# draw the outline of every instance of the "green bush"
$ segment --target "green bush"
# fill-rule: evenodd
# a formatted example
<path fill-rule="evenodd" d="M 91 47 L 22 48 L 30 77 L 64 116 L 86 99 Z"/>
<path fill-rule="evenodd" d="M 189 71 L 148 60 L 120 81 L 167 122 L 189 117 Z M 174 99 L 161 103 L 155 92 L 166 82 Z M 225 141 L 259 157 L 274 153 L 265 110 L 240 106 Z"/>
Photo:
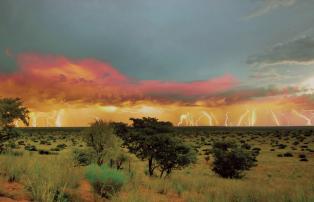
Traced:
<path fill-rule="evenodd" d="M 74 161 L 76 166 L 86 166 L 91 164 L 94 157 L 92 151 L 91 151 L 87 149 L 76 149 L 73 151 L 73 155 Z"/>
<path fill-rule="evenodd" d="M 227 178 L 239 178 L 243 176 L 243 171 L 249 170 L 251 167 L 256 166 L 256 156 L 259 154 L 254 151 L 249 150 L 239 146 L 233 142 L 227 141 L 225 142 L 216 142 L 213 146 L 213 155 L 214 157 L 213 168 L 212 170 L 222 177 Z"/>
<path fill-rule="evenodd" d="M 126 182 L 127 181 L 127 177 L 120 171 L 115 169 L 112 169 L 105 165 L 99 166 L 95 164 L 92 164 L 86 168 L 86 172 L 85 175 L 87 179 L 92 185 L 95 191 L 96 192 L 103 197 L 107 198 L 111 198 L 112 196 L 120 191 L 122 187 Z"/>

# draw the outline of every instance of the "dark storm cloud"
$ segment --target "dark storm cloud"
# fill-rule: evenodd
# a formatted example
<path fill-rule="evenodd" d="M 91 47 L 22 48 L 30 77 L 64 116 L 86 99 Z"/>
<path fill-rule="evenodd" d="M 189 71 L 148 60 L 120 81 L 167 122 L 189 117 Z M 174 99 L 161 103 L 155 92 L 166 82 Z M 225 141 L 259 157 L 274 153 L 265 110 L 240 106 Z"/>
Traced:
<path fill-rule="evenodd" d="M 276 45 L 270 49 L 260 54 L 250 56 L 246 62 L 251 65 L 254 64 L 261 65 L 259 64 L 264 64 L 268 65 L 273 64 L 283 64 L 287 63 L 305 64 L 314 62 L 314 36 L 303 36 L 305 37 L 298 38 L 294 40 L 279 44 Z"/>
<path fill-rule="evenodd" d="M 223 36 L 228 35 L 230 26 L 221 27 L 224 22 L 216 23 L 219 13 L 208 10 L 217 8 L 218 2 L 210 2 L 206 0 L 200 0 L 196 3 L 186 0 L 131 0 L 22 0 L 0 0 L 0 52 L 8 47 L 17 54 L 25 52 L 35 52 L 45 54 L 54 54 L 77 58 L 95 58 L 110 63 L 124 73 L 140 78 L 182 80 L 197 80 L 220 75 L 225 73 L 222 68 L 217 69 L 215 63 L 223 61 L 224 56 L 218 53 L 232 48 L 222 46 L 213 36 Z M 14 69 L 13 65 L 0 53 L 0 70 Z M 218 8 L 226 8 L 227 4 L 223 3 Z M 196 78 L 190 78 L 191 73 Z M 195 72 L 201 72 L 197 76 Z M 228 20 L 227 16 L 222 18 Z"/>
<path fill-rule="evenodd" d="M 299 3 L 293 3 L 293 0 L 248 0 L 244 1 L 224 0 L 123 0 L 0 0 L 0 72 L 18 71 L 13 59 L 5 55 L 5 49 L 11 49 L 13 54 L 33 53 L 59 55 L 76 59 L 91 58 L 110 64 L 124 74 L 137 79 L 186 81 L 205 80 L 209 78 L 230 74 L 242 80 L 246 80 L 249 74 L 245 61 L 249 54 L 258 52 L 273 44 L 290 39 L 303 31 L 313 27 L 314 15 L 310 15 L 314 8 L 313 0 L 295 0 Z M 250 21 L 241 20 L 242 17 L 255 9 L 260 9 L 265 7 L 276 11 Z M 288 9 L 278 9 L 283 7 Z"/>

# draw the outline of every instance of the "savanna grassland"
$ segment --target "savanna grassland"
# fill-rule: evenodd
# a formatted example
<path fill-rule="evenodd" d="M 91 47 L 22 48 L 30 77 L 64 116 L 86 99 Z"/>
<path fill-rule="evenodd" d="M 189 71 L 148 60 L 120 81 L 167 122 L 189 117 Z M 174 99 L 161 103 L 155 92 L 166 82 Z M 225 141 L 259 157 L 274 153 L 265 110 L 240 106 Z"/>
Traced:
<path fill-rule="evenodd" d="M 84 139 L 84 128 L 23 128 L 19 137 L 6 142 L 7 151 L 0 155 L 0 201 L 41 201 L 45 202 L 60 201 L 113 201 L 120 202 L 173 201 L 177 202 L 182 201 L 192 202 L 209 201 L 259 201 L 263 202 L 274 201 L 314 201 L 314 127 L 289 127 L 271 128 L 255 127 L 249 128 L 201 127 L 178 127 L 173 135 L 177 136 L 192 147 L 197 153 L 197 162 L 179 170 L 175 170 L 167 177 L 151 176 L 147 175 L 147 162 L 140 159 L 130 153 L 124 147 L 123 152 L 126 157 L 121 165 L 120 171 L 127 179 L 119 191 L 110 197 L 101 197 L 91 184 L 86 173 L 90 169 L 88 156 L 83 156 L 77 163 L 77 151 L 90 148 Z M 211 150 L 215 141 L 234 141 L 234 142 L 258 153 L 256 165 L 245 172 L 241 178 L 223 178 L 211 170 L 214 159 Z"/>

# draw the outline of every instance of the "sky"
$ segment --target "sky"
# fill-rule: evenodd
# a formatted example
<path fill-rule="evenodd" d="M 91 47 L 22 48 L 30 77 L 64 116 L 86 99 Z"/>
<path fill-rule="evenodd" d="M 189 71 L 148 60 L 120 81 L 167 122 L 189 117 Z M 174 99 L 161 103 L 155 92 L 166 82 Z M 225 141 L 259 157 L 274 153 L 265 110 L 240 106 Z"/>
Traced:
<path fill-rule="evenodd" d="M 285 125 L 314 125 L 314 0 L 164 0 L 23 0 L 0 0 L 0 97 L 21 97 L 30 110 L 31 126 L 85 126 L 97 119 L 128 122 L 129 118 L 148 116 L 170 121 L 175 125 L 220 125 L 224 126 Z"/>

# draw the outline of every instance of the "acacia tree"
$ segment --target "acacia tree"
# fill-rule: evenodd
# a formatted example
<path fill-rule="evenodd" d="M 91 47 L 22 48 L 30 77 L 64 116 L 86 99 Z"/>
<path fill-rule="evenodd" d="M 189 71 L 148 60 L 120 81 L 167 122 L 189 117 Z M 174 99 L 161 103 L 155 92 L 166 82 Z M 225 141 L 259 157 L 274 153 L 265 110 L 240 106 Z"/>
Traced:
<path fill-rule="evenodd" d="M 0 99 L 0 142 L 6 141 L 7 140 L 14 136 L 15 133 L 11 129 L 14 128 L 14 121 L 19 120 L 21 120 L 24 124 L 28 126 L 29 124 L 29 110 L 25 107 L 24 106 L 22 100 L 19 98 L 4 98 Z"/>
<path fill-rule="evenodd" d="M 93 123 L 92 123 L 90 127 L 86 132 L 85 137 L 87 144 L 93 148 L 95 152 L 96 160 L 97 164 L 99 165 L 103 164 L 106 157 L 109 157 L 111 162 L 112 162 L 115 157 L 119 154 L 120 144 L 121 146 L 121 140 L 115 135 L 113 126 L 111 124 L 106 122 L 102 120 L 98 120 Z"/>
<path fill-rule="evenodd" d="M 130 128 L 122 123 L 118 123 L 114 124 L 116 134 L 124 141 L 123 145 L 128 148 L 130 152 L 135 154 L 140 159 L 148 161 L 148 175 L 153 176 L 156 168 L 159 168 L 161 172 L 161 178 L 165 172 L 169 175 L 173 169 L 179 169 L 193 162 L 193 154 L 192 150 L 177 139 L 173 137 L 174 133 L 174 129 L 171 123 L 169 122 L 158 121 L 156 118 L 144 117 L 141 119 L 133 118 L 129 119 L 133 122 Z"/>
<path fill-rule="evenodd" d="M 161 179 L 164 175 L 166 176 L 170 175 L 172 171 L 178 169 L 178 170 L 183 168 L 191 164 L 196 162 L 196 152 L 189 146 L 185 144 L 179 139 L 168 135 L 163 135 L 165 136 L 160 136 L 156 139 L 154 147 L 157 148 L 155 155 L 155 158 L 157 163 L 160 170 L 160 177 Z"/>

